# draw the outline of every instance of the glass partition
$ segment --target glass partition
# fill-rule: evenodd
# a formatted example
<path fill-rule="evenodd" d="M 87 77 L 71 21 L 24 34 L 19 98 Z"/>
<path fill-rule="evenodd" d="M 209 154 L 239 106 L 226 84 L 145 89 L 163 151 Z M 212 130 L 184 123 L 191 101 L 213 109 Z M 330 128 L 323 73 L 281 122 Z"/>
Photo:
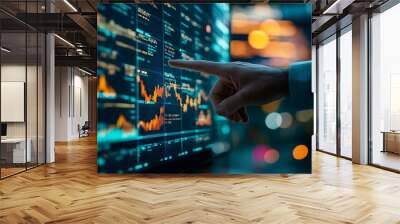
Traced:
<path fill-rule="evenodd" d="M 336 88 L 336 75 L 337 77 L 336 68 L 336 36 L 332 36 L 331 38 L 320 44 L 317 52 L 318 62 L 318 106 L 317 110 L 318 116 L 318 133 L 317 140 L 318 142 L 317 149 L 331 153 L 336 153 L 336 97 L 337 93 Z"/>
<path fill-rule="evenodd" d="M 397 28 L 400 20 L 400 4 L 399 4 L 379 14 L 374 15 L 371 19 L 371 42 L 371 63 L 372 69 L 371 76 L 371 80 L 370 117 L 371 115 L 370 135 L 372 143 L 371 158 L 373 164 L 396 170 L 400 170 L 400 102 L 399 98 L 400 94 L 400 64 L 398 60 L 398 52 L 400 52 L 400 47 L 399 43 L 400 35 Z"/>
<path fill-rule="evenodd" d="M 1 151 L 2 171 L 1 169 L 2 178 L 26 170 L 26 162 L 31 162 L 31 150 L 26 150 L 27 146 L 26 106 L 25 104 L 26 94 L 26 82 L 27 68 L 26 64 L 27 56 L 27 37 L 25 32 L 16 32 L 4 33 L 1 34 L 1 84 L 1 122 L 2 128 Z"/>
<path fill-rule="evenodd" d="M 351 25 L 342 31 L 340 38 L 340 90 L 340 155 L 349 158 L 353 157 L 352 156 L 352 34 Z"/>
<path fill-rule="evenodd" d="M 7 14 L 0 12 L 0 83 L 1 81 L 0 90 L 1 95 L 0 100 L 1 141 L 0 148 L 0 177 L 1 179 L 39 165 L 45 163 L 45 66 L 45 57 L 46 59 L 45 46 L 46 42 L 44 33 L 13 17 L 13 13 Z M 25 12 L 32 13 L 38 13 L 43 11 L 44 1 L 0 1 L 0 7 L 9 11 L 14 9 L 19 17 L 26 15 Z"/>

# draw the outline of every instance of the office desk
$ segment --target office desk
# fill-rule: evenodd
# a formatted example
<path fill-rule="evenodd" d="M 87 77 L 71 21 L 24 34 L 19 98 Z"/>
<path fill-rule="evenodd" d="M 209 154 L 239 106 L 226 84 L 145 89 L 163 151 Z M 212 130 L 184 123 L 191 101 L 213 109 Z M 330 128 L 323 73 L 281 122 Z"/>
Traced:
<path fill-rule="evenodd" d="M 1 139 L 1 153 L 2 159 L 5 159 L 6 163 L 12 163 L 16 164 L 20 163 L 31 162 L 31 145 L 32 143 L 30 138 L 26 138 L 28 145 L 27 143 L 26 152 L 25 149 L 25 138 L 4 138 L 6 139 Z"/>
<path fill-rule="evenodd" d="M 383 135 L 383 148 L 382 152 L 390 152 L 398 154 L 400 154 L 400 131 L 385 131 L 380 133 L 384 134 Z"/>

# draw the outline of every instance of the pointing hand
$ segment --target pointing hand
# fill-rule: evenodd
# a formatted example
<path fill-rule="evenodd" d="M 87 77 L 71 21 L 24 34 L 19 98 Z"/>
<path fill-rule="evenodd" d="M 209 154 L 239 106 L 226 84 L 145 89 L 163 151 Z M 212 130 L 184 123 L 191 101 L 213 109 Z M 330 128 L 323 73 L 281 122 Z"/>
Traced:
<path fill-rule="evenodd" d="M 287 69 L 274 68 L 267 66 L 242 62 L 223 63 L 200 60 L 189 61 L 185 60 L 170 60 L 169 65 L 174 67 L 193 70 L 218 76 L 219 80 L 215 84 L 210 93 L 210 97 L 215 107 L 217 113 L 230 119 L 237 122 L 248 122 L 248 116 L 246 107 L 250 105 L 259 105 L 271 102 L 280 98 L 288 94 L 288 74 Z"/>

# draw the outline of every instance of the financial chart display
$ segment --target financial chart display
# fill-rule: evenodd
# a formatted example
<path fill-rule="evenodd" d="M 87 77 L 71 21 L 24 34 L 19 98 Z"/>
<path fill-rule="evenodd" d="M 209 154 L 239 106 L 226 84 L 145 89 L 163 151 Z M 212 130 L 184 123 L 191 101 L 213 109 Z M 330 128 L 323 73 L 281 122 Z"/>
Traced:
<path fill-rule="evenodd" d="M 217 116 L 213 110 L 208 94 L 214 80 L 206 75 L 191 71 L 175 69 L 168 66 L 168 59 L 202 59 L 218 61 L 229 61 L 229 19 L 229 4 L 151 4 L 116 3 L 112 4 L 98 4 L 97 27 L 98 36 L 97 57 L 97 66 L 98 88 L 97 92 L 98 122 L 97 143 L 98 151 L 98 171 L 102 173 L 124 173 L 141 172 L 167 163 L 192 157 L 201 152 L 212 149 L 213 145 L 224 139 L 228 139 L 230 128 L 229 123 L 221 117 Z"/>

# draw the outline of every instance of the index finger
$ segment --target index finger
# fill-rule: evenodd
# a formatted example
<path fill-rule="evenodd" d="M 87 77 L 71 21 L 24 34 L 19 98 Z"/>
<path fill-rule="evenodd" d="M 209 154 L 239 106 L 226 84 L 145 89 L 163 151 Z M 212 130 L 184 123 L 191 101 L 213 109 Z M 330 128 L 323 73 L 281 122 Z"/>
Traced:
<path fill-rule="evenodd" d="M 215 62 L 203 60 L 178 60 L 174 59 L 168 61 L 168 64 L 173 67 L 189 69 L 210 74 L 213 74 L 219 76 L 227 76 L 229 73 L 229 69 L 231 69 L 232 65 L 228 63 Z"/>

